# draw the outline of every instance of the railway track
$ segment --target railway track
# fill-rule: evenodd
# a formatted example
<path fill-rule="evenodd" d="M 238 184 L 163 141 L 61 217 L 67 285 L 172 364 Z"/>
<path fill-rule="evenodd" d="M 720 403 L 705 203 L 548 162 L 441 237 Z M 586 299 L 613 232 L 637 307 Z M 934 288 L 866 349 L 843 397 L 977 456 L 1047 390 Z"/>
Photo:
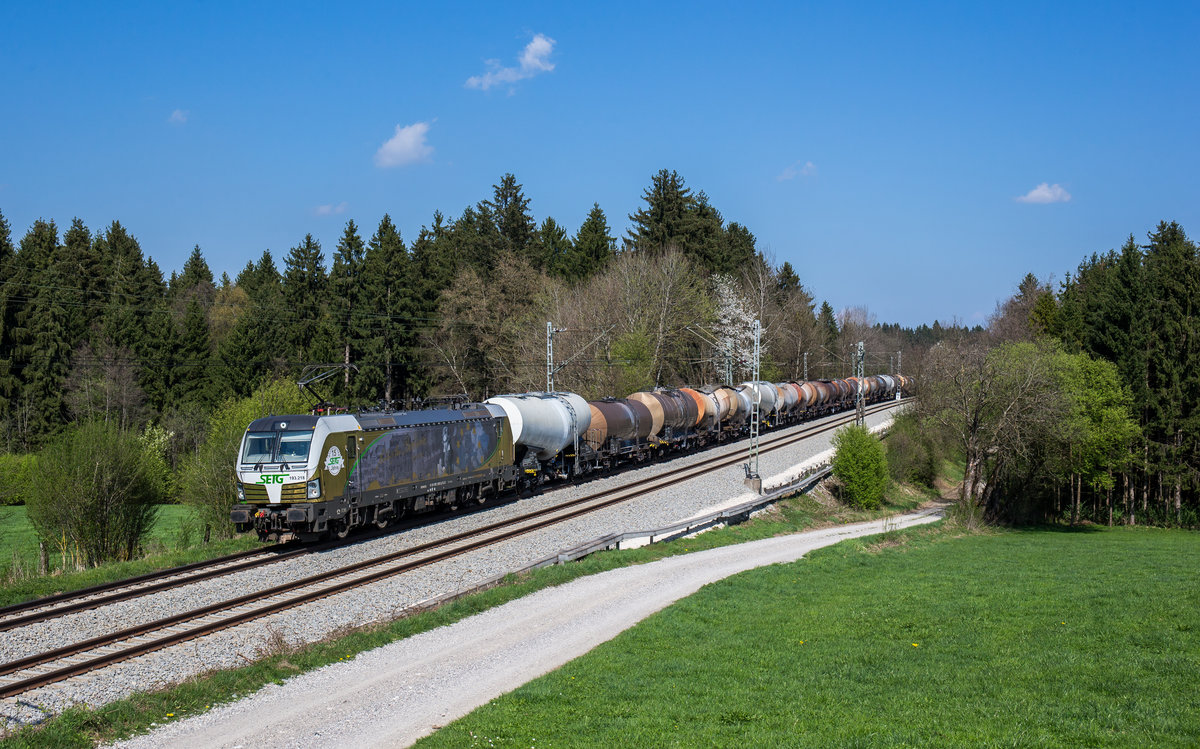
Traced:
<path fill-rule="evenodd" d="M 29 601 L 0 607 L 0 632 L 131 599 L 201 581 L 220 577 L 347 545 L 345 540 L 335 540 L 304 546 L 291 542 L 272 547 L 254 549 L 161 570 L 112 582 L 34 599 Z M 353 542 L 362 542 L 429 524 L 451 517 L 461 517 L 496 506 L 499 502 L 489 502 L 482 506 L 454 512 L 427 513 L 418 519 L 392 525 L 385 530 L 368 530 L 355 535 Z M 504 502 L 516 501 L 508 498 Z"/>
<path fill-rule="evenodd" d="M 23 658 L 0 665 L 0 698 L 9 697 L 197 638 L 503 542 L 629 500 L 708 473 L 742 463 L 745 457 L 744 449 L 726 448 L 721 454 L 703 462 L 669 470 L 635 484 L 613 490 L 600 491 L 432 541 L 182 613 Z M 852 414 L 786 434 L 771 435 L 760 442 L 760 452 L 771 452 L 837 428 L 854 420 Z M 897 402 L 888 402 L 867 408 L 868 414 L 892 408 Z M 168 579 L 156 584 L 175 588 Z"/>

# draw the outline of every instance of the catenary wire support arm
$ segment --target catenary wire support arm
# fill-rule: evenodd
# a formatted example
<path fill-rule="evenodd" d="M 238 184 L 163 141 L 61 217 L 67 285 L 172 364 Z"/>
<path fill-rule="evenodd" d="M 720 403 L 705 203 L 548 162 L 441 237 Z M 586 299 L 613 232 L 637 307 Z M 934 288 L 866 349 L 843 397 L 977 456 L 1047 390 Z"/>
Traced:
<path fill-rule="evenodd" d="M 714 334 L 702 327 L 695 325 L 688 325 L 684 328 L 695 335 L 701 340 L 713 347 L 715 351 L 722 355 L 723 380 L 725 384 L 732 385 L 733 381 L 733 362 L 740 359 L 730 346 L 722 342 Z"/>
<path fill-rule="evenodd" d="M 606 328 L 585 345 L 577 352 L 560 363 L 555 364 L 552 357 L 552 347 L 550 350 L 550 358 L 548 358 L 550 378 L 547 383 L 552 386 L 553 382 L 553 375 L 560 371 L 593 346 L 605 338 L 616 326 L 615 324 Z M 562 329 L 554 329 L 553 333 L 564 332 L 569 329 L 564 328 Z"/>

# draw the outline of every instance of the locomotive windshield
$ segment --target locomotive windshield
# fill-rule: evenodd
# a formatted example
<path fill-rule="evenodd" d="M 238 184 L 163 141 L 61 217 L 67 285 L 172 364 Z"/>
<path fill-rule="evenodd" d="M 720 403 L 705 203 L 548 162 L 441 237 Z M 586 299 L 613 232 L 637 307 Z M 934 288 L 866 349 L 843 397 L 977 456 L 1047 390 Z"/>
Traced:
<path fill-rule="evenodd" d="M 271 463 L 302 463 L 307 461 L 312 437 L 312 431 L 284 431 L 280 432 L 248 432 L 245 439 L 241 461 L 244 464 Z"/>

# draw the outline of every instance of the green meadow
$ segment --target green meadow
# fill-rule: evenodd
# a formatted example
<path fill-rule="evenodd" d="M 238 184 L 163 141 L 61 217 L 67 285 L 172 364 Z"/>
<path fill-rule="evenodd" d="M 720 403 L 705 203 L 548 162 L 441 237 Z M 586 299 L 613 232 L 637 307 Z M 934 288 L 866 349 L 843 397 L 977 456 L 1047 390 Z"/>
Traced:
<path fill-rule="evenodd" d="M 1147 529 L 1041 529 L 965 534 L 945 525 L 850 541 L 814 553 L 797 563 L 754 570 L 709 586 L 573 662 L 490 703 L 419 744 L 423 747 L 702 746 L 1195 746 L 1200 735 L 1200 536 L 1193 532 Z"/>
<path fill-rule="evenodd" d="M 56 593 L 124 579 L 133 576 L 247 549 L 261 545 L 251 536 L 203 544 L 203 528 L 194 518 L 192 509 L 182 505 L 160 505 L 155 523 L 145 543 L 146 556 L 132 561 L 106 563 L 96 568 L 76 570 L 68 563 L 64 571 L 63 556 L 52 547 L 47 555 L 51 574 L 44 576 L 37 575 L 39 550 L 37 536 L 26 515 L 26 506 L 0 507 L 0 606 L 13 604 Z"/>

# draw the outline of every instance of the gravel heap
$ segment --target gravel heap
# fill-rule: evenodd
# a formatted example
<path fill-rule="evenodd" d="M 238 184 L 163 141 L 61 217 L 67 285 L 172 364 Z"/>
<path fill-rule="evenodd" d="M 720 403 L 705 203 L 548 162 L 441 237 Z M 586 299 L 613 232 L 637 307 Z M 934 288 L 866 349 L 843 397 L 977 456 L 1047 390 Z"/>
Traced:
<path fill-rule="evenodd" d="M 345 629 L 391 620 L 408 607 L 480 584 L 490 578 L 608 534 L 658 528 L 716 509 L 745 494 L 743 469 L 739 464 L 503 543 L 100 670 L 0 701 L 0 719 L 6 729 L 34 723 L 77 703 L 97 707 L 138 692 L 157 690 L 201 673 L 238 667 L 259 658 L 282 639 L 290 645 L 319 641 Z M 0 639 L 0 663 L 186 611 L 250 592 L 431 541 L 602 490 L 615 489 L 675 468 L 709 460 L 715 453 L 706 451 L 545 492 L 533 497 L 394 534 L 159 593 L 11 631 Z M 765 486 L 775 483 L 831 448 L 832 431 L 760 456 L 760 470 Z M 867 416 L 867 427 L 879 428 L 891 420 L 891 411 Z M 786 434 L 825 421 L 821 420 L 768 434 Z"/>

